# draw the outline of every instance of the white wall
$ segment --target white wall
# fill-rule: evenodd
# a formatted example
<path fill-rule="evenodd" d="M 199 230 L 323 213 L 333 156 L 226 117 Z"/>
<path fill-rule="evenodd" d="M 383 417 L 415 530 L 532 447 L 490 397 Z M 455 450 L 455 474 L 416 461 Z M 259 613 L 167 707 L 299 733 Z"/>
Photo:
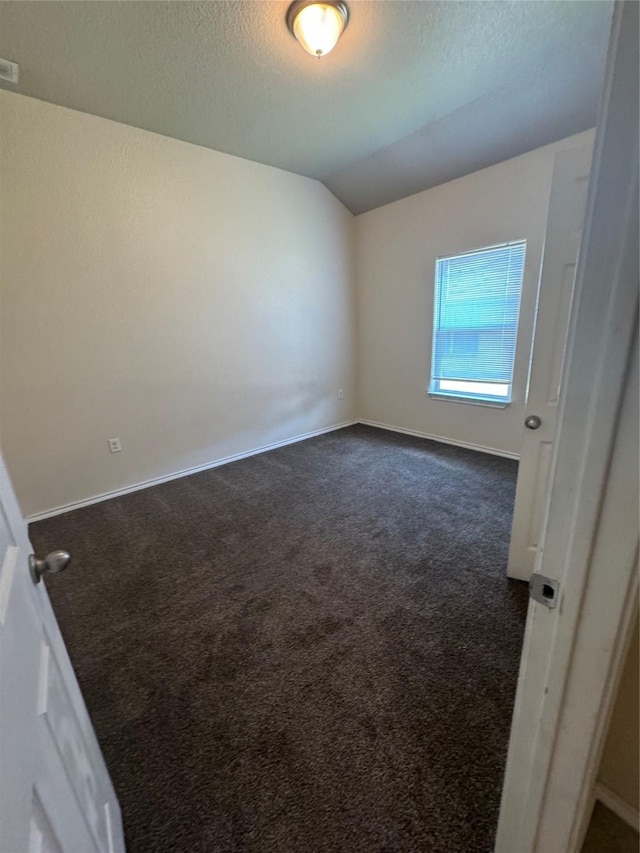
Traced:
<path fill-rule="evenodd" d="M 1 330 L 1 443 L 24 513 L 32 514 L 353 419 L 354 415 L 354 303 L 352 259 L 353 216 L 317 181 L 15 94 L 0 92 L 1 125 L 0 202 L 2 305 Z M 106 438 L 120 436 L 124 452 L 110 455 Z M 344 401 L 337 401 L 337 389 L 345 389 Z"/>
<path fill-rule="evenodd" d="M 512 454 L 519 454 L 524 413 L 524 402 L 539 272 L 548 210 L 554 154 L 557 150 L 574 147 L 592 140 L 594 131 L 589 131 L 358 216 L 356 220 L 356 259 L 358 306 L 358 413 L 361 419 Z M 527 253 L 514 377 L 513 400 L 508 408 L 498 409 L 427 397 L 430 363 L 435 259 L 439 256 L 523 238 L 527 238 Z"/>
<path fill-rule="evenodd" d="M 4 91 L 0 93 L 0 273 L 2 278 L 0 344 L 0 440 L 25 514 L 34 514 L 358 418 L 507 453 L 518 453 L 537 284 L 547 216 L 554 152 L 592 140 L 587 132 L 354 218 L 317 181 Z M 430 360 L 434 269 L 436 256 L 525 237 L 528 245 L 513 402 L 506 410 L 431 399 L 426 393 Z M 120 436 L 124 452 L 110 455 L 106 438 Z M 358 384 L 354 378 L 356 340 Z"/>

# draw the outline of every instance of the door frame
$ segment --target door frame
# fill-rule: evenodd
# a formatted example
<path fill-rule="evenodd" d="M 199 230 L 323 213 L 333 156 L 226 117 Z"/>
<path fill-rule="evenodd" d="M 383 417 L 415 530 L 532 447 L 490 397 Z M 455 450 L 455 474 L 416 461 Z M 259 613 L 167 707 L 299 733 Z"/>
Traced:
<path fill-rule="evenodd" d="M 638 2 L 618 0 L 614 7 L 605 82 L 599 117 L 583 238 L 578 262 L 549 494 L 536 570 L 561 583 L 557 608 L 553 609 L 530 600 L 495 849 L 497 853 L 574 853 L 580 849 L 587 828 L 600 756 L 631 630 L 638 590 L 638 350 Z"/>

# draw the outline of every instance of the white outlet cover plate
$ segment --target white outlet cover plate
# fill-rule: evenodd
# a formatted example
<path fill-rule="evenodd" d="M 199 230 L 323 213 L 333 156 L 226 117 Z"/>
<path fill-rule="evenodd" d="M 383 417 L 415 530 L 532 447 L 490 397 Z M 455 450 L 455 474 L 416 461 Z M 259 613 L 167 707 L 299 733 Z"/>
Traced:
<path fill-rule="evenodd" d="M 19 75 L 19 67 L 17 63 L 0 58 L 0 79 L 4 80 L 11 83 L 18 83 Z"/>

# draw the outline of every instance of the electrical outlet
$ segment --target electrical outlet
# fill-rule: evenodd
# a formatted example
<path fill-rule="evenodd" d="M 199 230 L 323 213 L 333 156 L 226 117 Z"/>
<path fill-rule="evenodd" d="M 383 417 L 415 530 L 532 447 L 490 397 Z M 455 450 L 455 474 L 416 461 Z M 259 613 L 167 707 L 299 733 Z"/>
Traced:
<path fill-rule="evenodd" d="M 337 393 L 337 397 L 340 401 L 341 400 L 344 398 L 344 393 L 343 389 L 339 389 Z"/>
<path fill-rule="evenodd" d="M 120 439 L 117 437 L 108 439 L 108 445 L 111 453 L 121 452 L 122 448 Z"/>
<path fill-rule="evenodd" d="M 19 77 L 19 67 L 17 63 L 4 59 L 0 59 L 0 79 L 4 80 L 11 83 L 17 84 Z"/>

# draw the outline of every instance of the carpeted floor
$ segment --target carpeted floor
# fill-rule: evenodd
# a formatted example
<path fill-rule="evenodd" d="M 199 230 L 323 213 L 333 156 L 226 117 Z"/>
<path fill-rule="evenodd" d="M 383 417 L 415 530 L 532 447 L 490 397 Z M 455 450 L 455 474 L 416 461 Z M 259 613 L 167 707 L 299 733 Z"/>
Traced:
<path fill-rule="evenodd" d="M 47 585 L 121 802 L 129 852 L 357 853 L 364 852 L 481 853 L 492 850 L 527 601 L 527 585 L 507 580 L 505 574 L 517 466 L 515 462 L 359 425 L 31 525 L 31 537 L 37 552 L 67 547 L 75 559 L 70 570 Z"/>

